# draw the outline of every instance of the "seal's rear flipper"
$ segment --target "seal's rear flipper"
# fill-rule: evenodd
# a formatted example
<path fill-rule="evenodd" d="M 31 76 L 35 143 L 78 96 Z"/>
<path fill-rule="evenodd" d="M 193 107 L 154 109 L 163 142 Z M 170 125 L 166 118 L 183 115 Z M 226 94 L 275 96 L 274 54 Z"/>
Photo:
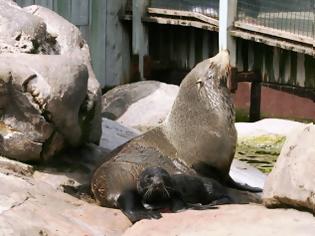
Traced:
<path fill-rule="evenodd" d="M 186 205 L 190 208 L 188 209 L 200 210 L 213 209 L 217 209 L 219 208 L 218 205 L 232 204 L 235 203 L 229 196 L 225 195 L 215 200 L 208 204 L 192 204 L 190 203 Z"/>
<path fill-rule="evenodd" d="M 243 184 L 236 182 L 229 176 L 228 177 L 225 182 L 226 186 L 240 190 L 247 191 L 255 193 L 259 193 L 263 191 L 263 189 L 257 187 L 253 187 L 247 184 Z"/>
<path fill-rule="evenodd" d="M 249 186 L 248 184 L 243 184 L 236 182 L 232 179 L 230 175 L 225 176 L 217 169 L 205 163 L 201 162 L 200 163 L 193 165 L 193 169 L 195 169 L 199 175 L 209 178 L 212 178 L 216 180 L 222 184 L 228 187 L 233 188 L 239 190 L 247 191 L 255 193 L 259 193 L 263 191 L 261 188 Z"/>
<path fill-rule="evenodd" d="M 158 211 L 148 210 L 144 208 L 141 201 L 141 197 L 136 190 L 127 190 L 120 194 L 120 195 L 117 202 L 118 202 L 118 206 L 133 224 L 134 223 L 143 219 L 158 219 L 162 217 L 160 213 Z"/>

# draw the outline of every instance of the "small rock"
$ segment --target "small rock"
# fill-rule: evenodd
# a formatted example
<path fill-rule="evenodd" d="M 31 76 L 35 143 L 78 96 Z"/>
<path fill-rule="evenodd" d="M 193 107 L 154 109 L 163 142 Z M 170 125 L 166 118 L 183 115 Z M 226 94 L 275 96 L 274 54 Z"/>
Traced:
<path fill-rule="evenodd" d="M 102 116 L 117 121 L 125 126 L 135 128 L 144 131 L 158 125 L 163 122 L 170 111 L 179 89 L 179 86 L 162 83 L 157 81 L 142 81 L 139 82 L 123 85 L 116 87 L 103 95 L 103 101 Z"/>
<path fill-rule="evenodd" d="M 113 150 L 117 147 L 127 142 L 131 139 L 139 135 L 140 133 L 138 130 L 131 128 L 126 127 L 115 121 L 106 118 L 102 118 L 102 134 L 100 142 L 100 146 L 109 152 Z"/>

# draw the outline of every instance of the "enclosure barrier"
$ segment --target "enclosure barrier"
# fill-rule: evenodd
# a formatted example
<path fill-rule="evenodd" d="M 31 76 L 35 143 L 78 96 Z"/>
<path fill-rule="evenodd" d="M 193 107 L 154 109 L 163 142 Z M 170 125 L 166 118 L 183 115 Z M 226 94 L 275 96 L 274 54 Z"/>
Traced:
<path fill-rule="evenodd" d="M 298 41 L 303 43 L 314 44 L 315 36 L 315 0 L 284 0 L 280 1 L 268 0 L 238 0 L 237 14 L 237 18 L 235 22 L 235 26 L 244 29 L 261 33 L 284 38 L 288 40 Z"/>

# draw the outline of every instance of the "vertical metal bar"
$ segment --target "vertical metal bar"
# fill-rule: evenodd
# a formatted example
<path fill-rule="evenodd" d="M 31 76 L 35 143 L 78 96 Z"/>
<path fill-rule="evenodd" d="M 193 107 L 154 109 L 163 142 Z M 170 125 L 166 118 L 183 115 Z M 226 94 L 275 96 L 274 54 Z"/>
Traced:
<path fill-rule="evenodd" d="M 145 13 L 148 2 L 147 0 L 133 0 L 133 4 L 132 9 L 133 9 L 132 24 L 132 50 L 134 55 L 139 55 L 139 71 L 142 79 L 144 79 L 143 74 L 144 76 L 144 56 L 148 54 L 148 31 L 147 27 L 143 24 L 142 19 L 142 18 Z"/>
<path fill-rule="evenodd" d="M 260 115 L 261 97 L 261 82 L 256 82 L 256 81 L 251 83 L 251 87 L 250 102 L 250 107 L 249 118 L 251 122 L 252 122 L 256 121 L 260 119 Z"/>
<path fill-rule="evenodd" d="M 219 13 L 219 50 L 225 49 L 229 49 L 230 53 L 230 62 L 233 67 L 236 66 L 236 44 L 235 39 L 233 39 L 231 35 L 230 37 L 229 30 L 231 26 L 233 26 L 234 21 L 236 17 L 237 9 L 237 0 L 220 0 Z"/>

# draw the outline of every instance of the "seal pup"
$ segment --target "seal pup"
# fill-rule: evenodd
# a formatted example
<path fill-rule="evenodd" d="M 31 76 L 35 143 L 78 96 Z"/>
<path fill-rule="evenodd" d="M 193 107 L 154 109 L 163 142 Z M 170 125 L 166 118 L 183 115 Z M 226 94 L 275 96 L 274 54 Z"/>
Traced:
<path fill-rule="evenodd" d="M 171 111 L 164 123 L 157 127 L 133 139 L 114 150 L 106 159 L 107 160 L 96 169 L 91 180 L 91 189 L 98 203 L 103 206 L 119 208 L 118 200 L 128 189 L 136 189 L 136 183 L 140 174 L 145 168 L 157 166 L 164 168 L 171 175 L 175 174 L 198 175 L 213 178 L 226 185 L 235 187 L 244 188 L 232 181 L 229 175 L 230 166 L 234 156 L 237 136 L 234 124 L 234 109 L 226 83 L 230 68 L 228 51 L 223 50 L 214 57 L 200 62 L 183 80 Z"/>
<path fill-rule="evenodd" d="M 136 189 L 126 190 L 118 199 L 119 206 L 123 212 L 129 219 L 133 223 L 145 218 L 161 218 L 160 211 L 177 212 L 187 209 L 203 210 L 208 209 L 216 209 L 215 205 L 233 203 L 232 199 L 228 197 L 224 187 L 214 180 L 207 178 L 182 174 L 171 175 L 164 169 L 160 167 L 148 167 L 139 176 Z"/>

